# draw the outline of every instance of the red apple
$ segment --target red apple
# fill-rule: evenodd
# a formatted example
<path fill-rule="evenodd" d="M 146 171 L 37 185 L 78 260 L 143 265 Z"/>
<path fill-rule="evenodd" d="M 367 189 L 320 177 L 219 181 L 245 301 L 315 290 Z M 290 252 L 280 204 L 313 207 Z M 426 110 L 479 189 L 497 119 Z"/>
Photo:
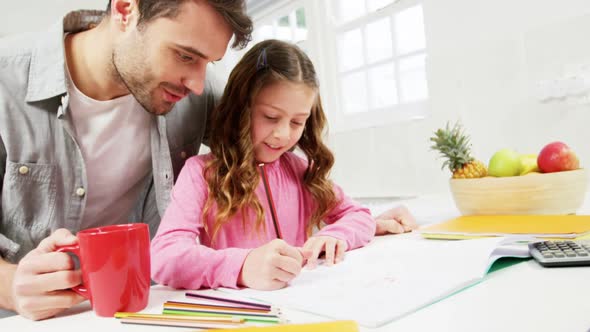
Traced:
<path fill-rule="evenodd" d="M 547 144 L 541 151 L 538 156 L 537 163 L 541 172 L 546 173 L 574 170 L 579 168 L 579 160 L 575 153 L 571 150 L 569 146 L 561 142 L 552 142 L 554 143 Z"/>

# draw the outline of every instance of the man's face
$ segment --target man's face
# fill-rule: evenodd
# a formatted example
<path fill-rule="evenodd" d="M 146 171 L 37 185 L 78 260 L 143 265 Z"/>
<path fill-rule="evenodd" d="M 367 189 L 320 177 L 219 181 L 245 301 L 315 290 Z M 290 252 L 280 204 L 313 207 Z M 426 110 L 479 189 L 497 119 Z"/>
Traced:
<path fill-rule="evenodd" d="M 222 58 L 232 36 L 232 29 L 219 13 L 203 0 L 191 0 L 183 3 L 176 18 L 157 18 L 138 26 L 130 26 L 123 34 L 122 38 L 116 43 L 113 53 L 113 64 L 122 81 L 137 100 L 150 114 L 163 115 L 169 112 L 176 103 L 191 91 L 199 96 L 203 91 L 207 64 Z"/>

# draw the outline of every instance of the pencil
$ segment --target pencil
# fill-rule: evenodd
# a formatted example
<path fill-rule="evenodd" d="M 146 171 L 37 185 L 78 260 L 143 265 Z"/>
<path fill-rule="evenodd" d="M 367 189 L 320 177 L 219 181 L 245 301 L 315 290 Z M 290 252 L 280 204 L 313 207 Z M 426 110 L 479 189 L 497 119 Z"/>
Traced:
<path fill-rule="evenodd" d="M 169 306 L 165 306 L 162 310 L 169 311 L 191 312 L 195 312 L 205 314 L 211 313 L 212 314 L 220 314 L 234 316 L 244 316 L 261 317 L 278 318 L 279 316 L 275 314 L 265 313 L 258 313 L 244 312 L 223 310 L 205 309 L 192 308 Z"/>
<path fill-rule="evenodd" d="M 130 313 L 126 312 L 118 312 L 113 316 L 118 319 L 133 318 L 147 319 L 160 320 L 175 320 L 198 321 L 206 322 L 229 323 L 242 323 L 245 321 L 243 319 L 236 317 L 210 317 L 188 316 L 175 315 L 157 314 Z"/>
<path fill-rule="evenodd" d="M 268 181 L 267 175 L 264 166 L 264 163 L 258 164 L 261 171 L 262 178 L 269 206 L 271 211 L 271 215 L 275 231 L 275 234 L 278 239 L 283 239 L 282 234 L 278 220 L 278 218 L 272 196 L 272 193 Z"/>
<path fill-rule="evenodd" d="M 175 310 L 185 312 L 192 312 L 209 313 L 231 315 L 256 316 L 257 317 L 270 317 L 275 318 L 280 316 L 274 313 L 262 312 L 247 312 L 230 310 L 226 310 L 203 308 L 192 308 L 172 306 L 166 305 L 163 310 Z"/>
<path fill-rule="evenodd" d="M 165 320 L 157 320 L 137 318 L 123 318 L 119 320 L 123 324 L 134 324 L 139 325 L 160 326 L 183 327 L 197 328 L 200 329 L 220 329 L 235 328 L 240 327 L 245 325 L 236 323 L 224 324 L 220 323 L 202 322 L 197 321 Z"/>
<path fill-rule="evenodd" d="M 268 315 L 240 314 L 235 314 L 219 312 L 205 311 L 183 310 L 178 310 L 164 309 L 162 314 L 177 315 L 195 316 L 206 317 L 233 317 L 245 320 L 247 322 L 251 322 L 272 323 L 276 324 L 286 322 L 278 316 Z"/>
<path fill-rule="evenodd" d="M 266 308 L 271 311 L 272 306 L 270 305 L 263 304 L 259 303 L 251 302 L 236 300 L 220 297 L 216 297 L 207 295 L 197 294 L 188 292 L 184 294 L 188 297 L 192 297 L 205 299 L 218 301 L 245 305 L 257 307 L 262 308 Z"/>
<path fill-rule="evenodd" d="M 165 302 L 163 306 L 166 308 L 173 308 L 171 307 L 179 308 L 198 309 L 230 311 L 236 312 L 253 313 L 265 313 L 267 314 L 272 312 L 272 310 L 250 307 L 241 307 L 227 306 L 204 304 L 200 304 L 181 302 L 167 301 L 169 302 Z"/>
<path fill-rule="evenodd" d="M 236 313 L 226 312 L 220 311 L 206 310 L 186 309 L 164 308 L 161 313 L 175 315 L 201 316 L 226 317 L 236 317 L 244 319 L 253 318 L 276 320 L 280 318 L 280 317 L 276 315 L 266 314 L 258 314 Z"/>

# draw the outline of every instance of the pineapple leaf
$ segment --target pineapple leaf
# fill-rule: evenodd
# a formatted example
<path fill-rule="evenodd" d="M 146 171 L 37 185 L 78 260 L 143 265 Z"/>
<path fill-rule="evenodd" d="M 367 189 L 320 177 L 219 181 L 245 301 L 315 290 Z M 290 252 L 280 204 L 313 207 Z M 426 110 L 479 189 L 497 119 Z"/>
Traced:
<path fill-rule="evenodd" d="M 470 141 L 469 136 L 465 134 L 464 130 L 459 122 L 455 123 L 451 128 L 451 124 L 447 122 L 444 129 L 440 128 L 435 131 L 433 136 L 428 139 L 433 143 L 430 147 L 430 149 L 439 152 L 439 158 L 445 159 L 442 165 L 443 170 L 446 166 L 452 173 L 461 168 L 466 164 L 475 159 L 471 156 L 470 145 Z"/>

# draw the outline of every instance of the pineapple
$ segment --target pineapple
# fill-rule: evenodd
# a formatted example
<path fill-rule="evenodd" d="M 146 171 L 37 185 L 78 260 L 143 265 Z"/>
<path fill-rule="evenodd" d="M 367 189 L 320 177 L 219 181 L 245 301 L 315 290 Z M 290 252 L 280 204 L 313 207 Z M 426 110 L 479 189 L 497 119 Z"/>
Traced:
<path fill-rule="evenodd" d="M 469 137 L 463 131 L 461 126 L 458 122 L 451 129 L 448 122 L 445 129 L 438 129 L 434 136 L 429 139 L 435 144 L 431 146 L 431 150 L 436 150 L 440 153 L 441 157 L 446 158 L 441 168 L 443 169 L 447 166 L 452 173 L 452 178 L 458 179 L 477 178 L 483 177 L 487 175 L 487 170 L 484 164 L 480 161 L 474 159 L 471 155 L 470 150 Z"/>

